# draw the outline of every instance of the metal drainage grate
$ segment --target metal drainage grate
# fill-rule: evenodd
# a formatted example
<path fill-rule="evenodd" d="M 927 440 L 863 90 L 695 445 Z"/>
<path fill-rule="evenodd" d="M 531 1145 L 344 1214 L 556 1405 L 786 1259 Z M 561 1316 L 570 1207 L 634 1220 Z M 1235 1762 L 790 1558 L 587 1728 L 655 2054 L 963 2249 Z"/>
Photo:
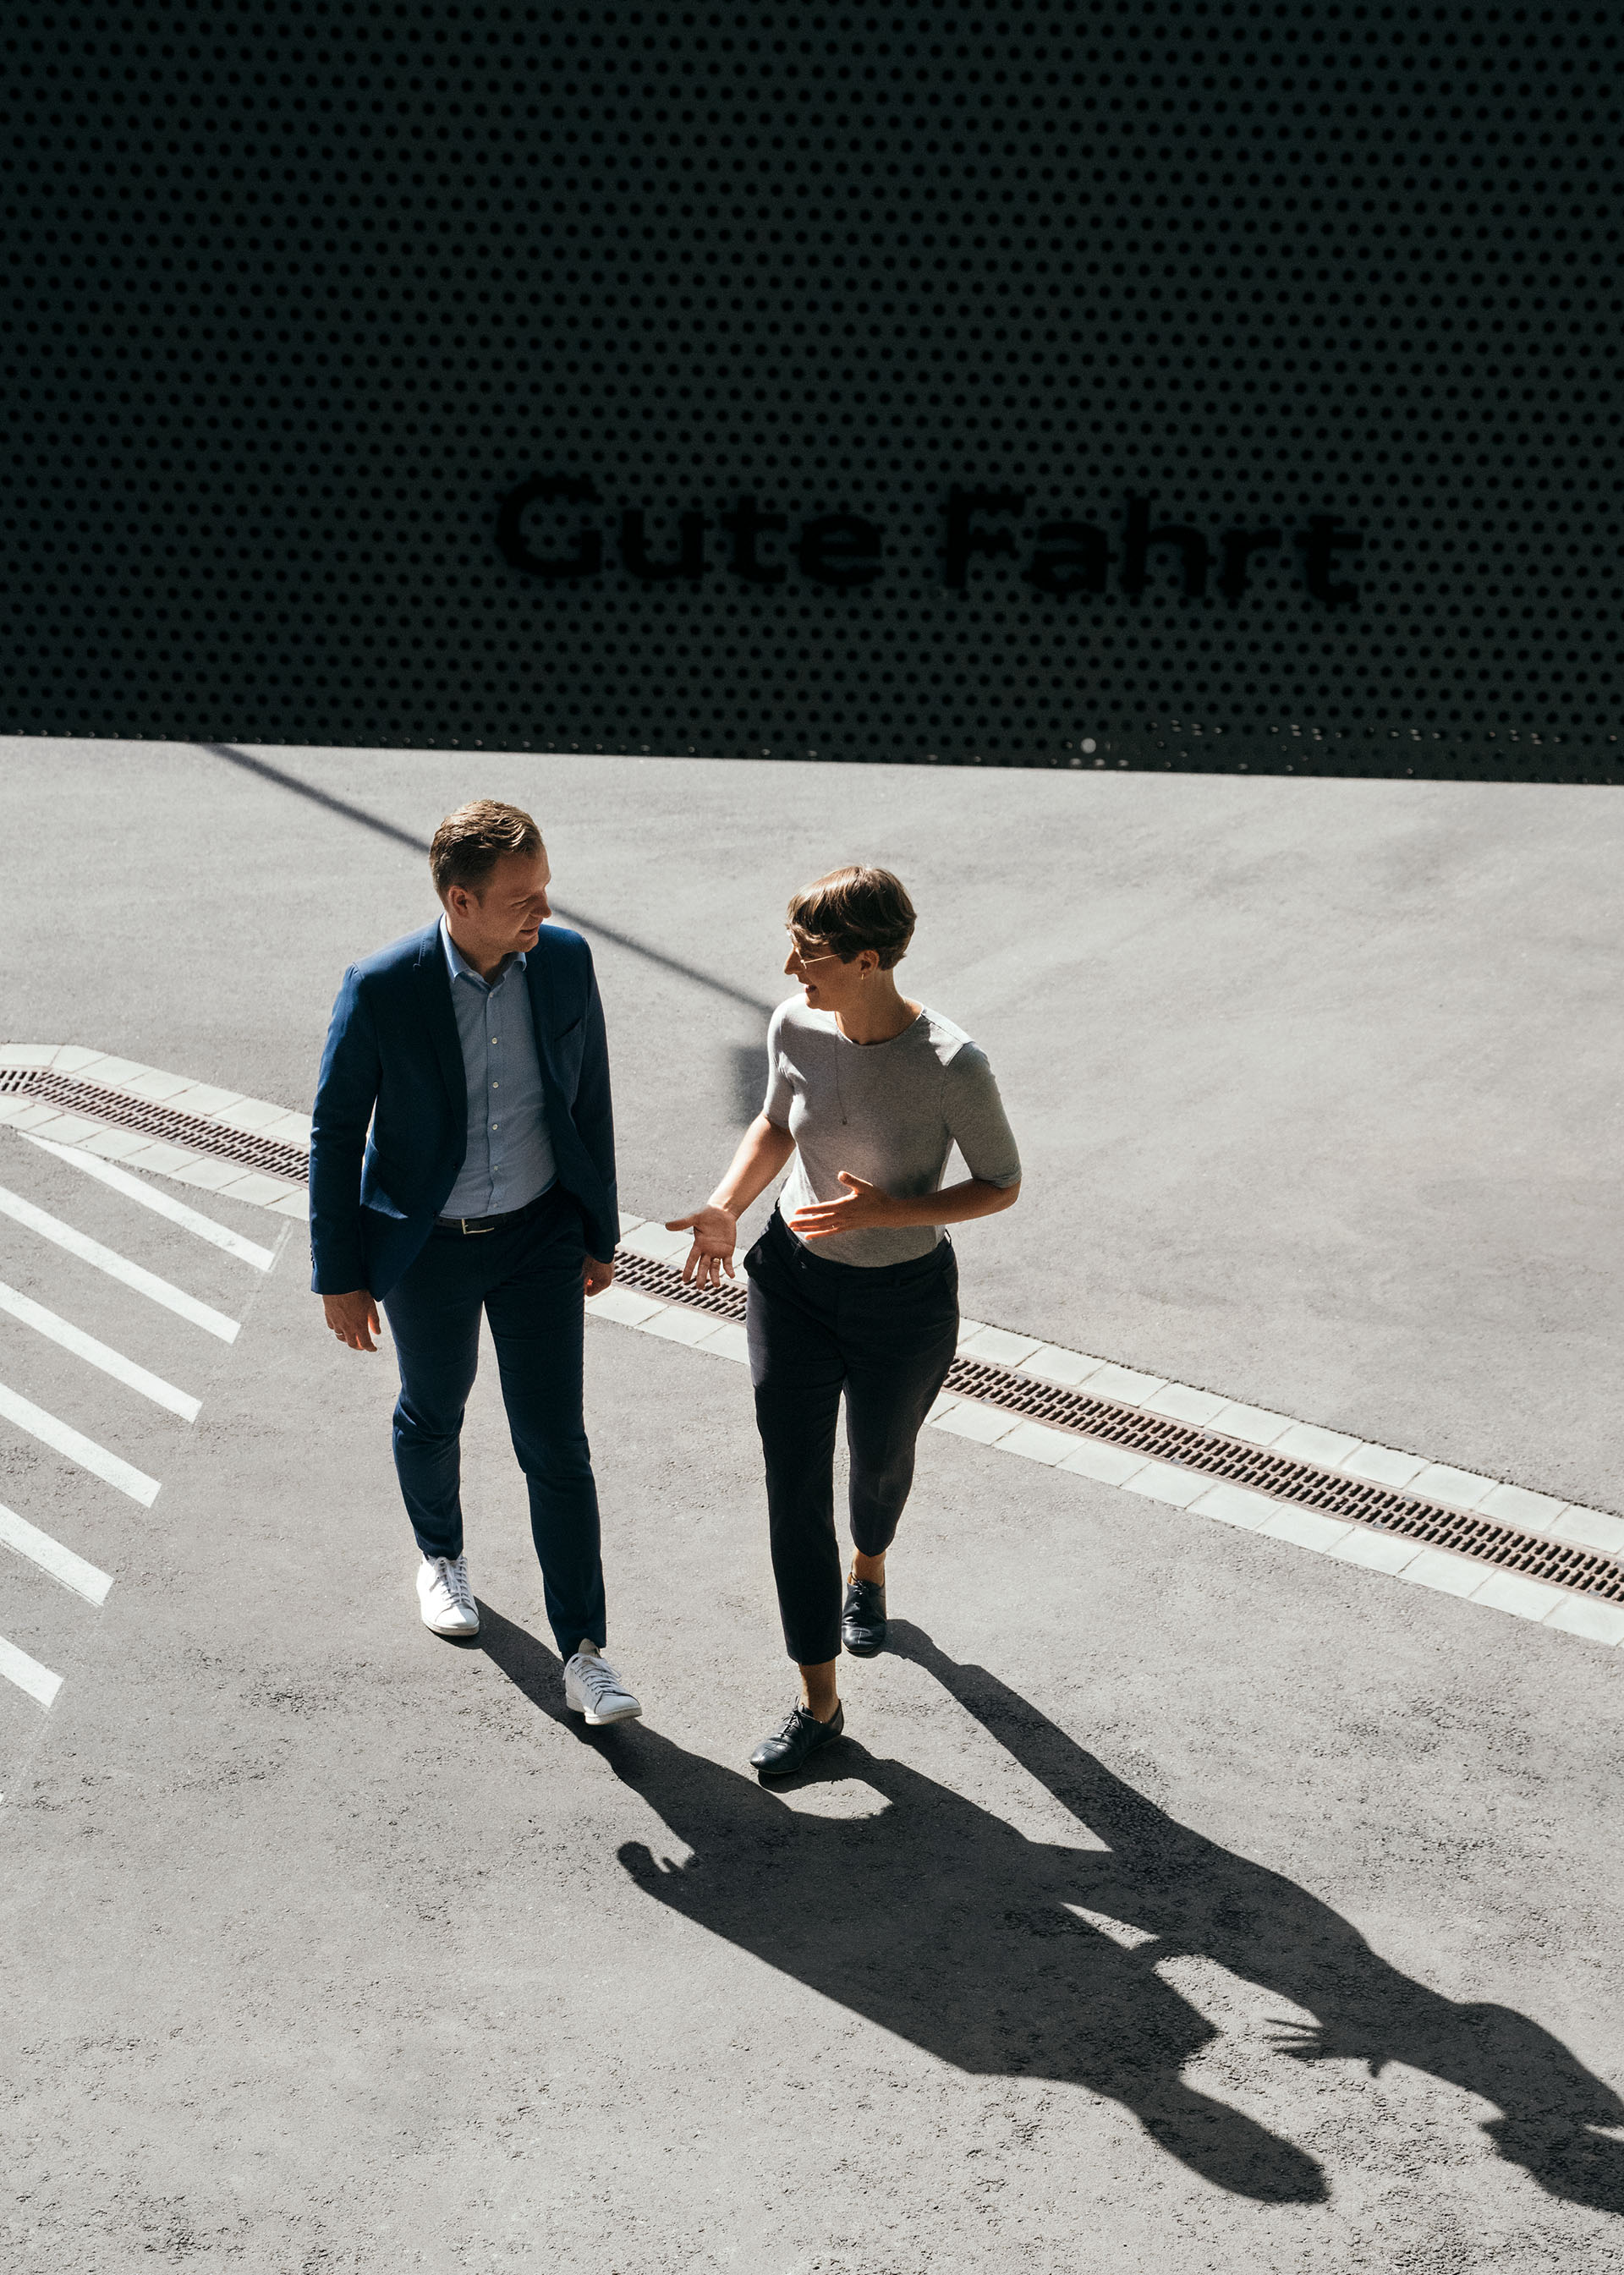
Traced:
<path fill-rule="evenodd" d="M 616 1264 L 616 1282 L 668 1302 L 676 1302 L 742 1323 L 745 1316 L 746 1293 L 743 1279 L 716 1289 L 700 1289 L 683 1283 L 679 1271 L 635 1252 L 617 1251 Z"/>
<path fill-rule="evenodd" d="M 944 1387 L 950 1393 L 1270 1496 L 1608 1601 L 1624 1603 L 1624 1564 L 1599 1552 L 1555 1540 L 1245 1442 L 1218 1432 L 1076 1390 L 1048 1385 L 994 1364 L 962 1355 L 955 1358 Z M 678 1271 L 633 1253 L 617 1262 L 617 1280 L 652 1296 L 742 1320 L 747 1299 L 742 1284 L 704 1292 L 684 1287 Z"/>
<path fill-rule="evenodd" d="M 0 1093 L 23 1096 L 65 1112 L 72 1111 L 243 1166 L 302 1183 L 308 1181 L 309 1151 L 291 1142 L 263 1138 L 48 1069 L 0 1069 Z"/>

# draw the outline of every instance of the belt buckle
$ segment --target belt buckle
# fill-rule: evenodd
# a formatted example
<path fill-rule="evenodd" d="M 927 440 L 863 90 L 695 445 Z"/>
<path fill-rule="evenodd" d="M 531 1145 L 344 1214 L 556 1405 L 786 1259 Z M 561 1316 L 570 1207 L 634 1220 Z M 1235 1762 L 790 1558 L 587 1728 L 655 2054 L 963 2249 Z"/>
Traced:
<path fill-rule="evenodd" d="M 495 1230 L 495 1227 L 488 1224 L 482 1224 L 460 1218 L 457 1221 L 464 1236 L 487 1236 Z"/>

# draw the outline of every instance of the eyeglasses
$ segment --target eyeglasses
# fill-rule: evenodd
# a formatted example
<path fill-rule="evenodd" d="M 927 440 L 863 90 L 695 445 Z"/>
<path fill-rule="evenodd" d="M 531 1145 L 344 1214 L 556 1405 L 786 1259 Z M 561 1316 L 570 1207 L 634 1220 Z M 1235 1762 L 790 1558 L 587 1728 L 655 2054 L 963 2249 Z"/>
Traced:
<path fill-rule="evenodd" d="M 823 962 L 841 960 L 835 953 L 831 951 L 817 955 L 810 954 L 804 949 L 791 932 L 785 934 L 789 940 L 791 952 L 798 962 L 804 965 L 808 965 Z"/>

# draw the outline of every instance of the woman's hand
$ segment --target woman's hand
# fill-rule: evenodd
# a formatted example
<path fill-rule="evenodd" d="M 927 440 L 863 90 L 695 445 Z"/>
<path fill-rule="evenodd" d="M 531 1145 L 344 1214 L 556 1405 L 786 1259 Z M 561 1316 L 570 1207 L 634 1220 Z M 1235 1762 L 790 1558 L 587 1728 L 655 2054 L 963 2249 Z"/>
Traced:
<path fill-rule="evenodd" d="M 797 1210 L 789 1220 L 790 1228 L 807 1242 L 889 1224 L 894 1221 L 893 1196 L 843 1170 L 838 1180 L 850 1190 L 845 1197 L 833 1201 L 811 1203 Z"/>
<path fill-rule="evenodd" d="M 728 1210 L 712 1203 L 683 1219 L 667 1221 L 666 1229 L 692 1231 L 692 1245 L 682 1274 L 683 1281 L 702 1288 L 720 1285 L 723 1270 L 730 1280 L 735 1277 L 733 1260 L 736 1235 L 736 1216 Z"/>

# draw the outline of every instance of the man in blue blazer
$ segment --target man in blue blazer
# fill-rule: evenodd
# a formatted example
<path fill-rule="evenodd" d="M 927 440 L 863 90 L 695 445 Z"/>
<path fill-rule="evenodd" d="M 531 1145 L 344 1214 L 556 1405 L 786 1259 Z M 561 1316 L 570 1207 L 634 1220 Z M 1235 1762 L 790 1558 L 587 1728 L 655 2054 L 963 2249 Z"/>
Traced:
<path fill-rule="evenodd" d="M 480 1614 L 467 1571 L 459 1487 L 460 1425 L 476 1371 L 481 1313 L 489 1320 L 513 1445 L 526 1479 L 547 1611 L 565 1667 L 565 1701 L 595 1724 L 638 1715 L 638 1702 L 608 1662 L 598 1504 L 582 1410 L 584 1297 L 610 1285 L 618 1224 L 607 1038 L 589 947 L 578 933 L 546 925 L 550 869 L 536 823 L 518 808 L 480 799 L 446 817 L 433 838 L 429 867 L 444 911 L 439 921 L 350 967 L 335 1005 L 314 1100 L 310 1174 L 313 1281 L 331 1329 L 351 1349 L 374 1350 L 381 1302 L 395 1342 L 401 1380 L 392 1430 L 397 1477 L 422 1557 L 417 1587 L 423 1622 L 442 1636 L 475 1635 Z"/>

